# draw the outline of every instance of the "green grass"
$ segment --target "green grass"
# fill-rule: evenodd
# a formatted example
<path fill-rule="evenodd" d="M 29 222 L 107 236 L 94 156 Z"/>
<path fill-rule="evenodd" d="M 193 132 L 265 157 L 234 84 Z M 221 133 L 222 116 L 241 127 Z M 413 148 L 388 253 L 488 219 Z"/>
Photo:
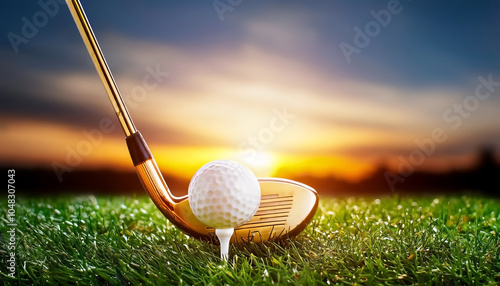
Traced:
<path fill-rule="evenodd" d="M 17 227 L 17 279 L 9 279 L 2 259 L 1 279 L 7 284 L 34 285 L 126 285 L 269 285 L 496 285 L 500 285 L 500 201 L 486 198 L 465 197 L 354 199 L 337 199 L 323 198 L 315 218 L 302 234 L 285 246 L 262 247 L 251 245 L 242 250 L 231 247 L 229 264 L 223 265 L 218 257 L 218 247 L 186 236 L 167 222 L 147 197 L 91 197 L 17 199 L 16 213 Z M 3 236 L 0 244 L 1 254 L 5 258 L 7 237 L 6 204 L 3 200 L 0 228 Z"/>

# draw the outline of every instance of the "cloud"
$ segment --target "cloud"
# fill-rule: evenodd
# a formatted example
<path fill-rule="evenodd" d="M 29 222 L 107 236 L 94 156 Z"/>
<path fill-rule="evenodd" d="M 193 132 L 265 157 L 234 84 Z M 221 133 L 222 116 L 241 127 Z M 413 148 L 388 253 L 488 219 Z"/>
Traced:
<path fill-rule="evenodd" d="M 322 150 L 366 145 L 364 138 L 378 134 L 383 136 L 374 140 L 380 144 L 406 145 L 415 137 L 423 136 L 435 126 L 442 125 L 442 112 L 468 92 L 451 87 L 439 87 L 432 89 L 408 89 L 352 79 L 347 80 L 331 72 L 317 67 L 299 58 L 291 58 L 265 46 L 259 46 L 260 30 L 267 31 L 269 37 L 274 33 L 281 33 L 279 27 L 266 29 L 266 23 L 257 24 L 250 24 L 248 39 L 237 48 L 213 48 L 206 51 L 158 42 L 147 41 L 110 34 L 104 36 L 103 43 L 111 50 L 117 50 L 107 59 L 111 66 L 116 68 L 115 77 L 139 128 L 146 131 L 153 142 L 166 144 L 221 145 L 234 148 L 242 140 L 265 127 L 274 109 L 286 108 L 298 118 L 273 144 L 276 149 L 298 151 L 305 146 Z M 95 72 L 50 72 L 38 75 L 37 82 L 43 82 L 42 94 L 47 92 L 49 86 L 52 91 L 48 96 L 53 107 L 45 108 L 44 113 L 52 114 L 57 110 L 67 109 L 71 112 L 60 114 L 61 118 L 71 117 L 73 109 L 80 109 L 95 117 L 104 115 L 113 116 L 109 111 L 109 102 Z M 131 96 L 135 87 L 141 87 L 148 67 L 170 73 L 168 77 L 153 89 L 140 101 L 130 104 Z M 495 116 L 492 109 L 485 106 L 480 116 Z M 305 138 L 317 138 L 304 145 Z M 472 127 L 464 127 L 464 133 Z M 471 119 L 476 125 L 481 123 Z"/>
<path fill-rule="evenodd" d="M 317 23 L 317 19 L 318 13 L 303 7 L 299 9 L 291 7 L 288 9 L 274 9 L 272 13 L 265 13 L 249 19 L 243 22 L 243 31 L 246 39 L 256 45 L 281 54 L 292 54 L 296 56 L 301 54 L 306 55 L 315 49 L 321 42 L 321 36 L 313 25 Z"/>

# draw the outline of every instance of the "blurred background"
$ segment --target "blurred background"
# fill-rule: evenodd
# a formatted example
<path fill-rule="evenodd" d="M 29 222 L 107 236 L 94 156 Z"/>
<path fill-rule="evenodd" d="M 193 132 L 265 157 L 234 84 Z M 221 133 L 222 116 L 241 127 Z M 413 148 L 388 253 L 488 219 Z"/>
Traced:
<path fill-rule="evenodd" d="M 201 165 L 216 159 L 233 159 L 246 164 L 259 176 L 275 176 L 293 179 L 309 184 L 323 195 L 379 194 L 437 192 L 478 192 L 499 195 L 500 127 L 500 2 L 496 1 L 317 1 L 152 1 L 81 1 L 137 127 L 142 133 L 174 193 L 186 194 L 189 180 Z M 0 4 L 1 33 L 0 52 L 0 165 L 3 170 L 16 168 L 17 194 L 76 193 L 143 193 L 134 171 L 121 128 L 77 29 L 64 2 L 57 0 L 26 1 L 2 0 Z"/>

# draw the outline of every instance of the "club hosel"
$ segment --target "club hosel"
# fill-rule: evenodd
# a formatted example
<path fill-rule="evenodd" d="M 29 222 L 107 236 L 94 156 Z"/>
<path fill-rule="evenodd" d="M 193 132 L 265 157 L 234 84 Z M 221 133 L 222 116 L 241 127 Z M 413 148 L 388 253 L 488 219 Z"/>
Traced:
<path fill-rule="evenodd" d="M 184 199 L 172 195 L 157 165 L 153 156 L 140 132 L 136 131 L 135 133 L 127 137 L 126 140 L 130 155 L 137 172 L 140 180 L 144 188 L 159 208 L 161 206 L 171 210 L 173 209 L 173 205 Z"/>
<path fill-rule="evenodd" d="M 131 158 L 133 162 L 134 166 L 136 166 L 148 160 L 153 159 L 153 157 L 144 139 L 139 131 L 127 137 L 126 138 L 127 147 L 128 147 Z"/>

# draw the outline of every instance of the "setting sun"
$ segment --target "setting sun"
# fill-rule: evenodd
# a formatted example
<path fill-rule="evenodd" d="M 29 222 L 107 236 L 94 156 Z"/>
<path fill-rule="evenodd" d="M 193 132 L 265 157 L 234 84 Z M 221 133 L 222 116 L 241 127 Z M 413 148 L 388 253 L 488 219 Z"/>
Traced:
<path fill-rule="evenodd" d="M 245 156 L 238 156 L 237 159 L 250 168 L 254 173 L 258 177 L 265 177 L 272 176 L 276 170 L 277 166 L 276 165 L 277 163 L 275 158 L 272 153 L 266 152 L 255 152 L 253 157 Z"/>

